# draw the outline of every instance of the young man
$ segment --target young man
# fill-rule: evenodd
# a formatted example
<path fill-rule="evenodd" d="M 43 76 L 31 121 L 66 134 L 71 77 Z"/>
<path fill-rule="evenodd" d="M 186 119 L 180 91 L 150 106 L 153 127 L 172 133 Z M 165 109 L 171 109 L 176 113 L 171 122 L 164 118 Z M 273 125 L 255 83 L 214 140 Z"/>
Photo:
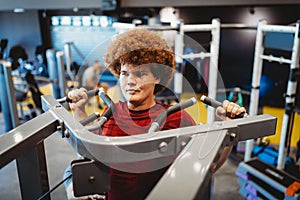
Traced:
<path fill-rule="evenodd" d="M 108 68 L 119 80 L 121 91 L 126 100 L 125 102 L 117 102 L 112 116 L 102 129 L 101 134 L 107 136 L 129 136 L 147 133 L 148 129 L 155 118 L 170 105 L 161 104 L 155 101 L 155 95 L 164 89 L 173 75 L 175 68 L 174 54 L 169 48 L 166 42 L 155 33 L 144 29 L 135 29 L 126 32 L 115 38 L 110 45 L 104 58 Z M 144 199 L 149 193 L 166 170 L 168 166 L 162 166 L 161 168 L 143 172 L 139 171 L 136 172 L 123 170 L 118 167 L 111 166 L 110 174 L 111 184 L 111 189 L 108 195 L 108 200 L 127 199 Z M 186 111 L 182 110 L 168 116 L 160 130 L 166 130 L 195 125 L 194 121 Z M 86 90 L 83 88 L 69 92 L 68 97 L 77 101 L 75 103 L 71 103 L 70 106 L 74 113 L 75 117 L 79 120 L 87 116 L 84 107 L 87 102 Z M 228 117 L 233 118 L 243 112 L 245 112 L 244 108 L 225 100 L 223 108 L 218 112 L 226 112 Z M 130 163 L 131 168 L 140 168 L 139 164 L 134 164 Z"/>

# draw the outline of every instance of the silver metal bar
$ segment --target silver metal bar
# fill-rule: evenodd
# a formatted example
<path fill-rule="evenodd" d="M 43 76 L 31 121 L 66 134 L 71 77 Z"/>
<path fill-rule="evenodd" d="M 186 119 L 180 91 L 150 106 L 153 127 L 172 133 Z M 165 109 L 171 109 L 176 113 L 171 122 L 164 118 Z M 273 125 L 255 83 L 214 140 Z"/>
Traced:
<path fill-rule="evenodd" d="M 8 131 L 14 128 L 13 121 L 12 123 L 11 115 L 9 107 L 9 100 L 7 96 L 8 95 L 6 91 L 6 85 L 4 69 L 5 66 L 4 65 L 8 62 L 5 60 L 0 60 L 0 99 L 2 111 L 3 116 L 5 125 L 5 131 Z"/>
<path fill-rule="evenodd" d="M 61 131 L 74 149 L 83 156 L 105 164 L 112 164 L 136 162 L 141 162 L 154 159 L 157 161 L 151 166 L 144 167 L 142 170 L 151 170 L 171 164 L 175 155 L 180 155 L 179 159 L 175 160 L 174 167 L 170 170 L 182 168 L 187 163 L 195 170 L 187 175 L 190 177 L 201 171 L 203 176 L 208 173 L 208 168 L 198 165 L 203 162 L 206 166 L 210 165 L 221 145 L 233 145 L 242 140 L 270 135 L 275 133 L 276 123 L 276 118 L 269 115 L 262 115 L 228 121 L 215 122 L 211 124 L 199 125 L 165 131 L 151 133 L 147 133 L 135 136 L 119 137 L 108 137 L 94 134 L 90 132 L 84 127 L 60 104 L 50 95 L 44 95 L 42 99 L 43 108 L 46 112 L 35 118 L 19 126 L 8 133 L 0 137 L 0 169 L 14 159 L 17 159 L 22 195 L 24 198 L 34 199 L 43 192 L 41 184 L 47 182 L 48 178 L 42 176 L 39 170 L 46 170 L 45 165 L 45 155 L 43 150 L 38 150 L 36 146 L 43 147 L 42 141 L 57 130 L 61 125 Z M 197 187 L 191 187 L 191 195 L 197 194 L 197 188 L 201 187 L 205 178 L 200 175 L 199 180 L 192 181 Z M 28 183 L 32 180 L 30 174 L 26 173 L 30 169 L 34 169 L 34 179 L 33 188 L 28 188 Z M 162 180 L 168 182 L 172 177 L 172 172 Z M 190 159 L 188 156 L 196 152 L 197 156 Z M 201 152 L 201 148 L 207 150 Z M 264 131 L 260 131 L 263 127 Z"/>
<path fill-rule="evenodd" d="M 46 52 L 47 62 L 48 68 L 49 78 L 52 84 L 52 93 L 55 98 L 61 98 L 60 94 L 59 81 L 58 69 L 57 65 L 56 52 L 54 49 L 48 49 Z"/>
<path fill-rule="evenodd" d="M 75 150 L 83 156 L 104 163 L 114 163 L 135 162 L 175 155 L 179 153 L 187 142 L 188 142 L 193 134 L 200 134 L 213 131 L 221 131 L 225 129 L 235 134 L 234 140 L 233 141 L 229 135 L 224 145 L 232 145 L 241 140 L 252 138 L 256 138 L 274 134 L 276 126 L 276 118 L 270 115 L 262 115 L 228 121 L 216 122 L 211 124 L 199 125 L 171 130 L 164 131 L 147 134 L 143 134 L 132 137 L 133 136 L 117 137 L 108 137 L 94 134 L 90 132 L 78 122 L 71 117 L 69 112 L 68 112 L 50 95 L 42 96 L 43 106 L 47 107 L 57 118 L 64 122 L 65 128 L 69 132 L 70 136 L 68 140 Z M 162 152 L 160 148 L 162 144 L 166 144 L 166 149 Z M 261 130 L 263 126 L 264 131 Z"/>
<path fill-rule="evenodd" d="M 182 55 L 180 56 L 184 59 L 189 59 L 187 58 L 192 59 L 198 58 L 202 59 L 206 58 L 211 57 L 211 53 L 207 53 L 202 52 L 198 53 L 193 53 Z"/>
<path fill-rule="evenodd" d="M 261 26 L 261 31 L 268 32 L 276 32 L 289 33 L 293 33 L 297 32 L 297 27 L 295 26 L 290 26 L 274 25 L 270 25 L 264 24 L 266 25 Z"/>
<path fill-rule="evenodd" d="M 220 37 L 220 24 L 221 24 L 219 19 L 214 19 L 213 18 L 212 23 L 215 28 L 211 30 L 212 40 L 210 45 L 210 49 L 211 57 L 209 61 L 209 70 L 208 91 L 208 96 L 214 99 L 216 99 L 217 92 L 216 92 L 219 78 L 219 74 L 218 65 L 219 57 Z M 213 107 L 209 107 L 208 110 L 207 122 L 210 123 L 214 121 L 215 119 L 215 110 Z M 222 81 L 218 84 L 222 84 L 223 82 Z"/>
<path fill-rule="evenodd" d="M 251 29 L 256 30 L 257 28 L 257 26 L 250 26 L 245 24 L 233 23 L 223 24 L 222 22 L 221 27 L 223 29 Z"/>
<path fill-rule="evenodd" d="M 61 98 L 65 96 L 66 96 L 67 84 L 65 74 L 65 69 L 63 55 L 65 54 L 61 51 L 58 51 L 57 53 L 56 51 L 57 68 L 58 78 L 58 82 L 60 90 L 60 96 Z"/>
<path fill-rule="evenodd" d="M 15 93 L 14 88 L 14 84 L 12 78 L 11 62 L 5 62 L 3 66 L 5 80 L 6 90 L 9 106 L 10 113 L 13 127 L 14 128 L 18 126 L 20 122 L 19 123 L 19 118 L 16 103 Z"/>
<path fill-rule="evenodd" d="M 72 57 L 71 52 L 71 48 L 72 42 L 67 42 L 66 44 L 65 42 L 64 48 L 64 52 L 66 64 L 66 71 L 72 81 L 76 80 L 75 79 L 74 75 L 72 74 L 71 67 Z"/>
<path fill-rule="evenodd" d="M 37 143 L 38 143 L 44 139 L 48 136 L 54 133 L 57 129 L 58 121 L 50 112 L 46 112 L 31 120 L 19 126 L 7 133 L 0 136 L 0 168 L 1 168 L 10 162 L 15 159 L 24 152 L 35 147 Z"/>
<path fill-rule="evenodd" d="M 182 26 L 183 31 L 186 32 L 199 32 L 204 31 L 202 32 L 208 31 L 212 31 L 210 30 L 215 29 L 219 27 L 214 24 L 194 24 L 186 25 L 186 24 Z"/>
<path fill-rule="evenodd" d="M 227 134 L 226 130 L 221 131 L 212 131 L 208 133 L 202 134 L 193 135 L 192 138 L 176 159 L 168 169 L 163 176 L 155 186 L 151 192 L 147 197 L 146 200 L 163 199 L 171 199 L 175 200 L 186 199 L 204 199 L 203 196 L 210 195 L 201 193 L 202 198 L 196 197 L 206 178 L 211 178 L 207 174 L 209 173 L 209 169 L 217 154 L 221 146 L 223 141 Z M 185 190 L 179 190 L 174 188 L 178 188 L 183 182 Z M 208 189 L 210 186 L 204 188 Z"/>
<path fill-rule="evenodd" d="M 143 28 L 145 28 L 149 30 L 158 31 L 159 31 L 174 30 L 179 31 L 179 27 L 169 26 L 143 26 Z"/>
<path fill-rule="evenodd" d="M 267 24 L 266 20 L 261 20 L 258 24 L 256 39 L 255 47 L 254 60 L 253 66 L 252 81 L 252 86 L 250 98 L 249 113 L 250 116 L 253 116 L 257 115 L 258 110 L 259 96 L 259 91 L 261 75 L 262 74 L 263 60 L 259 57 L 264 54 L 262 53 L 264 52 L 263 39 L 264 33 L 263 35 L 262 27 L 266 25 Z M 252 152 L 254 144 L 254 139 L 249 139 L 251 140 L 246 141 L 246 146 L 244 158 L 244 161 L 248 161 L 251 157 Z"/>
<path fill-rule="evenodd" d="M 249 29 L 256 30 L 257 28 L 257 26 L 238 23 L 223 23 L 219 26 L 223 29 Z M 267 27 L 263 27 L 264 32 L 265 31 L 274 32 L 282 31 L 280 32 L 293 33 L 294 31 L 294 27 L 290 27 L 286 28 L 286 26 L 282 26 L 274 25 L 272 26 L 268 25 Z M 211 30 L 211 28 L 215 28 L 214 27 L 210 25 L 208 26 L 204 24 L 200 26 L 201 25 L 194 24 L 196 25 L 190 24 L 192 25 L 185 25 L 186 30 L 189 31 L 189 30 L 194 31 L 198 31 L 198 28 L 204 28 L 204 30 Z M 178 27 L 166 26 L 155 26 L 151 27 L 151 26 L 144 27 L 150 30 L 179 30 L 179 28 Z"/>
<path fill-rule="evenodd" d="M 16 159 L 18 175 L 19 180 L 22 199 L 36 199 L 44 193 L 49 190 L 49 185 L 47 169 L 46 158 L 43 141 L 46 138 L 57 130 L 58 121 L 50 112 L 46 112 L 31 120 L 17 127 L 9 132 L 5 134 L 0 137 L 0 168 L 6 165 L 13 160 Z"/>
<path fill-rule="evenodd" d="M 225 24 L 223 23 L 219 26 L 223 29 L 251 29 L 256 30 L 257 28 L 257 26 L 250 25 L 238 23 L 229 23 Z M 179 31 L 179 27 L 169 26 L 143 26 L 146 28 L 150 30 L 158 31 L 165 30 L 174 30 Z M 194 31 L 194 29 L 196 29 L 195 31 L 198 31 L 198 29 L 204 28 L 204 31 L 210 30 L 215 27 L 211 25 L 208 26 L 204 24 L 200 26 L 196 24 L 195 25 L 191 24 L 192 25 L 185 25 L 187 31 L 190 30 Z"/>
<path fill-rule="evenodd" d="M 261 55 L 260 58 L 266 60 L 270 62 L 275 61 L 281 64 L 283 63 L 290 64 L 291 64 L 292 61 L 289 59 L 287 59 L 283 57 L 278 57 L 271 55 L 266 56 L 268 55 Z"/>

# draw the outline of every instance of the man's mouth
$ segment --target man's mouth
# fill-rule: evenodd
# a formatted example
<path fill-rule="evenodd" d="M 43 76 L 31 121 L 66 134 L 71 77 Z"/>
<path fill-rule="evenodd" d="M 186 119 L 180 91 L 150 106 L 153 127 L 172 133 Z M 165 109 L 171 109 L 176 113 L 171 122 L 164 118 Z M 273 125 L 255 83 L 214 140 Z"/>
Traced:
<path fill-rule="evenodd" d="M 138 90 L 132 89 L 128 89 L 125 91 L 129 94 L 136 94 L 134 93 L 138 92 Z"/>

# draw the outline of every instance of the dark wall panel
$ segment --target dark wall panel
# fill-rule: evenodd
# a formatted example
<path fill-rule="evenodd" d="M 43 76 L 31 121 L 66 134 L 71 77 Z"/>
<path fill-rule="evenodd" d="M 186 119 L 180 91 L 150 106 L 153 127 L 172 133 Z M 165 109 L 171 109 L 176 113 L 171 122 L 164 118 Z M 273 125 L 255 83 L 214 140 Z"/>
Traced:
<path fill-rule="evenodd" d="M 36 11 L 27 11 L 23 13 L 14 13 L 10 11 L 4 12 L 0 12 L 0 39 L 4 38 L 8 39 L 8 50 L 11 46 L 18 45 L 22 45 L 26 50 L 30 60 L 34 59 L 36 45 L 41 45 L 40 23 L 39 25 L 38 12 Z"/>

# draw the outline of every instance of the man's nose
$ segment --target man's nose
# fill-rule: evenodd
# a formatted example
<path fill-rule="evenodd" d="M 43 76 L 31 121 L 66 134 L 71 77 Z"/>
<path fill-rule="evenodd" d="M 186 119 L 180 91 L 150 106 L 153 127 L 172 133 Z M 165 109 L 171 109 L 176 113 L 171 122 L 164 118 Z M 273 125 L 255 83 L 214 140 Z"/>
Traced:
<path fill-rule="evenodd" d="M 127 79 L 127 83 L 130 84 L 135 84 L 136 82 L 136 77 L 134 73 L 129 73 Z"/>

